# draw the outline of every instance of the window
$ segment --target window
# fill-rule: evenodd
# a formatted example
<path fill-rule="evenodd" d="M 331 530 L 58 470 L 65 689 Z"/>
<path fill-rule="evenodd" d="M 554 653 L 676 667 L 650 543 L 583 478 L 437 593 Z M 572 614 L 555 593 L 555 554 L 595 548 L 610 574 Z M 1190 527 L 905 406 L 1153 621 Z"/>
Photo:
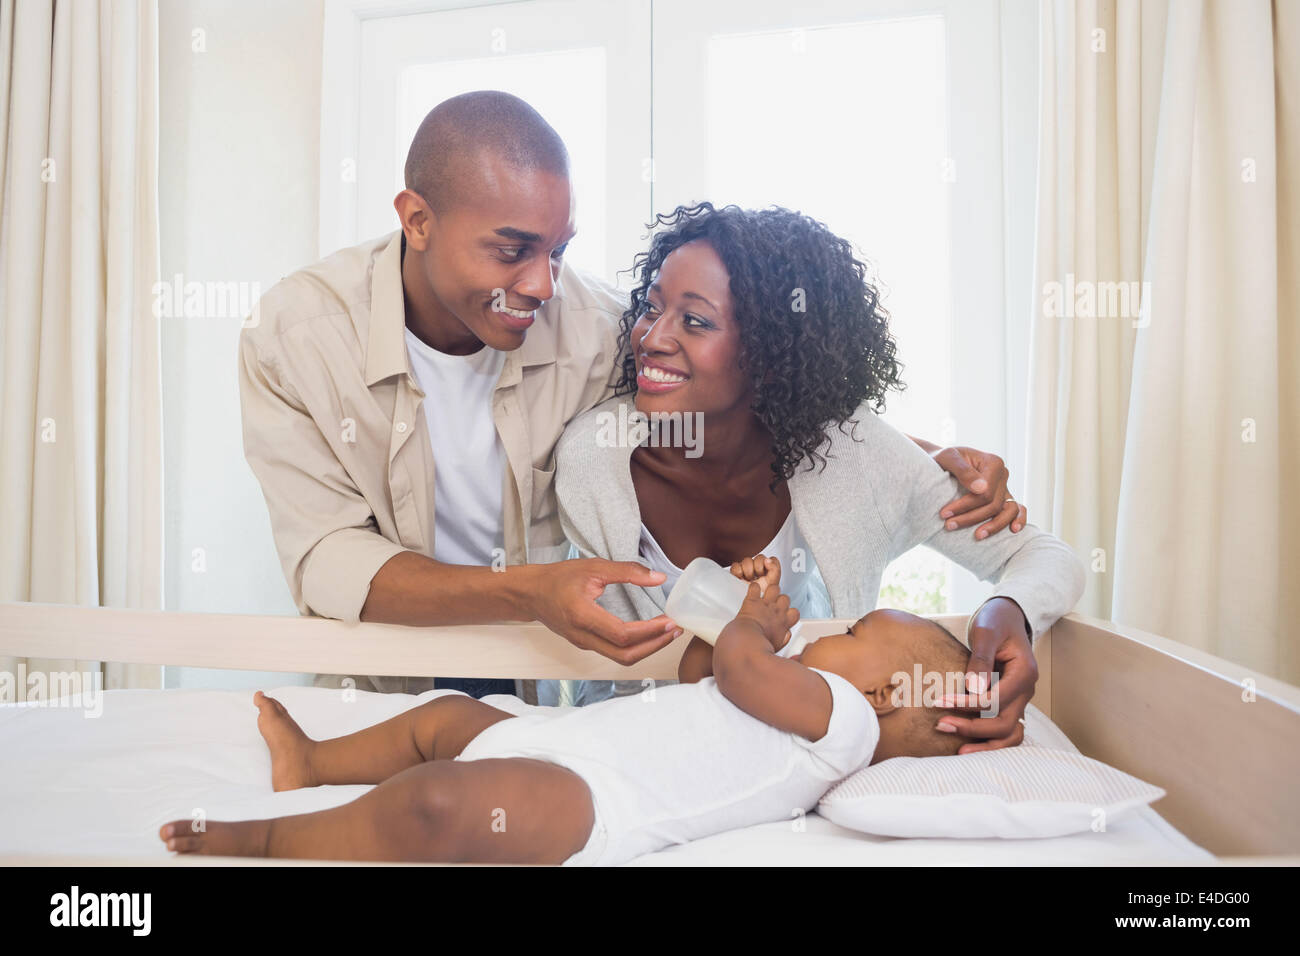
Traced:
<path fill-rule="evenodd" d="M 660 212 L 700 198 L 749 206 L 782 205 L 810 214 L 855 244 L 876 275 L 899 347 L 907 390 L 889 397 L 885 418 L 899 429 L 936 441 L 1005 449 L 1003 393 L 986 383 L 1004 381 L 1003 341 L 1000 138 L 987 132 L 1000 129 L 998 15 L 996 2 L 876 2 L 872 0 L 818 0 L 794 6 L 779 0 L 656 0 L 654 74 L 655 166 L 654 205 Z M 885 572 L 884 595 L 892 605 L 924 612 L 971 609 L 989 588 L 932 551 L 904 555 Z"/>
<path fill-rule="evenodd" d="M 573 157 L 578 190 L 578 237 L 569 249 L 572 262 L 627 286 L 632 258 L 645 247 L 645 225 L 653 215 L 699 199 L 750 206 L 783 205 L 809 213 L 855 244 L 882 288 L 909 388 L 889 399 L 886 418 L 902 430 L 937 441 L 999 450 L 1017 473 L 1023 389 L 1022 347 L 1007 330 L 1028 326 L 1006 303 L 1004 274 L 1019 282 L 1027 271 L 1032 189 L 1033 124 L 1004 116 L 1003 99 L 1032 110 L 1033 96 L 1004 89 L 1001 78 L 1033 76 L 1033 4 L 979 0 L 677 0 L 528 0 L 511 4 L 390 3 L 344 0 L 356 6 L 357 29 L 351 38 L 327 17 L 326 34 L 356 49 L 359 83 L 328 77 L 323 117 L 322 181 L 348 154 L 357 157 L 355 186 L 322 191 L 322 252 L 397 228 L 391 205 L 411 135 L 427 109 L 445 97 L 476 87 L 506 89 L 530 101 L 563 135 Z M 883 595 L 891 604 L 929 612 L 972 610 L 989 588 L 928 550 L 907 555 L 888 570 Z M 1021 171 L 1017 203 L 1004 202 L 1004 169 Z M 1022 249 L 1007 256 L 1004 214 Z"/>
<path fill-rule="evenodd" d="M 656 118 L 664 125 L 702 98 L 705 143 L 657 137 L 673 155 L 653 194 L 659 210 L 697 198 L 755 208 L 777 204 L 807 213 L 853 243 L 878 275 L 901 355 L 906 357 L 907 391 L 890 397 L 888 418 L 898 427 L 926 437 L 937 434 L 950 411 L 950 344 L 948 158 L 943 17 L 931 15 L 747 34 L 713 34 L 706 42 L 705 97 L 684 86 L 672 71 L 657 86 Z"/>
<path fill-rule="evenodd" d="M 592 0 L 531 0 L 521 3 L 472 6 L 359 20 L 356 38 L 360 76 L 352 109 L 358 117 L 349 127 L 346 109 L 323 110 L 323 134 L 327 142 L 341 140 L 342 160 L 355 155 L 355 212 L 348 194 L 353 187 L 345 180 L 333 196 L 322 196 L 322 253 L 399 228 L 391 200 L 403 186 L 403 168 L 410 141 L 428 109 L 445 98 L 474 89 L 500 89 L 524 98 L 556 128 L 569 149 L 577 192 L 577 235 L 565 254 L 570 263 L 613 281 L 640 248 L 651 206 L 646 160 L 649 156 L 649 0 L 613 4 Z M 322 184 L 334 163 L 322 158 Z M 411 4 L 412 8 L 427 8 L 438 4 Z"/>
<path fill-rule="evenodd" d="M 583 215 L 577 234 L 565 252 L 571 263 L 602 275 L 606 273 L 605 224 L 603 215 L 586 215 L 586 211 L 603 209 L 606 188 L 605 49 L 597 47 L 577 50 L 408 65 L 399 73 L 397 94 L 399 102 L 394 148 L 395 168 L 389 190 L 394 194 L 404 188 L 404 161 L 409 144 L 430 106 L 461 93 L 488 88 L 504 90 L 529 101 L 559 133 L 569 152 L 576 192 L 576 205 Z M 545 85 L 534 82 L 539 74 L 546 77 Z M 377 214 L 375 226 L 383 226 Z M 384 210 L 366 211 L 373 215 Z"/>

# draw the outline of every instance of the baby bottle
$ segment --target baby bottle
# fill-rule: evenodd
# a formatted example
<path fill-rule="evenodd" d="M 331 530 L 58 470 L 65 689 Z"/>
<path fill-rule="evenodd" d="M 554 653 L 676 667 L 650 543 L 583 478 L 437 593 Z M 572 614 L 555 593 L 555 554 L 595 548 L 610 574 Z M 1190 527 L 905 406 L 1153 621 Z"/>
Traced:
<path fill-rule="evenodd" d="M 704 557 L 698 557 L 689 563 L 671 590 L 665 608 L 665 614 L 682 628 L 713 646 L 722 630 L 735 617 L 748 593 L 748 583 L 732 575 L 731 571 Z"/>

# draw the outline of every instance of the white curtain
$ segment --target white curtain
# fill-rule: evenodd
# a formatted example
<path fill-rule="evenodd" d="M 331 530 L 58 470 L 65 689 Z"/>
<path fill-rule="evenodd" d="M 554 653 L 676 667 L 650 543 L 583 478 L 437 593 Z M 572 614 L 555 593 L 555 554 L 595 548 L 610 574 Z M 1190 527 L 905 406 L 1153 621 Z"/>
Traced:
<path fill-rule="evenodd" d="M 162 607 L 161 389 L 158 320 L 153 316 L 153 288 L 159 277 L 158 192 L 158 53 L 156 0 L 21 0 L 0 0 L 0 390 L 0 523 L 0 600 L 143 608 Z M 160 687 L 162 668 L 84 661 L 0 658 L 0 669 L 102 671 L 105 687 Z"/>
<path fill-rule="evenodd" d="M 1285 174 L 1300 168 L 1297 4 L 1264 0 L 1055 0 L 1041 9 L 1040 135 L 1035 298 L 1031 352 L 1027 500 L 1043 524 L 1074 545 L 1092 572 L 1080 611 L 1161 634 L 1292 682 L 1300 682 L 1300 640 L 1294 632 L 1300 571 L 1300 509 L 1284 492 L 1300 486 L 1300 338 L 1297 333 L 1300 196 Z"/>

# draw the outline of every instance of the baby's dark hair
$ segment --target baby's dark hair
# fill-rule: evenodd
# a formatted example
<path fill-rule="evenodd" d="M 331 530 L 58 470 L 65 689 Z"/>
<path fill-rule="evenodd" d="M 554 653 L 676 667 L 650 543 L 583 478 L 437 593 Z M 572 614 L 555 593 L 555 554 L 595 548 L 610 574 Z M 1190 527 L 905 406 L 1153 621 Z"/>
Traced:
<path fill-rule="evenodd" d="M 854 256 L 853 246 L 811 217 L 779 207 L 747 211 L 733 205 L 718 209 L 706 201 L 657 216 L 650 228 L 668 226 L 654 235 L 648 252 L 638 255 L 632 268 L 636 284 L 630 293 L 631 306 L 622 317 L 619 343 L 625 354 L 615 394 L 635 392 L 635 359 L 630 348 L 631 329 L 646 307 L 647 293 L 668 254 L 686 243 L 701 239 L 707 241 L 728 269 L 734 313 L 740 330 L 742 365 L 754 386 L 753 411 L 772 436 L 772 488 L 791 477 L 803 460 L 826 463 L 819 451 L 829 440 L 824 430 L 830 423 L 853 424 L 852 415 L 865 400 L 875 412 L 883 411 L 887 390 L 902 390 L 901 368 L 877 287 L 868 279 L 866 266 Z"/>
<path fill-rule="evenodd" d="M 904 706 L 890 716 L 903 720 L 903 745 L 911 757 L 955 755 L 960 747 L 969 741 L 957 734 L 945 733 L 934 729 L 943 716 L 952 716 L 955 712 L 949 709 L 925 706 Z M 936 621 L 919 618 L 929 626 L 923 630 L 919 629 L 914 643 L 915 661 L 920 663 L 924 672 L 948 675 L 965 672 L 969 663 L 970 652 L 962 642 Z"/>

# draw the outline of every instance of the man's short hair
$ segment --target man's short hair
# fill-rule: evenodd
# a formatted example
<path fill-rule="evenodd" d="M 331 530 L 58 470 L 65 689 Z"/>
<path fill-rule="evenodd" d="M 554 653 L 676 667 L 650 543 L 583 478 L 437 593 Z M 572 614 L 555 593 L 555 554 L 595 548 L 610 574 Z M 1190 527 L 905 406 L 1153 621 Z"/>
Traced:
<path fill-rule="evenodd" d="M 541 170 L 565 176 L 569 173 L 569 156 L 562 140 L 546 120 L 524 100 L 502 91 L 483 90 L 464 93 L 441 102 L 426 115 L 412 141 L 404 168 L 405 186 L 423 197 L 437 214 L 448 208 L 470 183 L 484 153 L 492 154 L 522 170 Z"/>

